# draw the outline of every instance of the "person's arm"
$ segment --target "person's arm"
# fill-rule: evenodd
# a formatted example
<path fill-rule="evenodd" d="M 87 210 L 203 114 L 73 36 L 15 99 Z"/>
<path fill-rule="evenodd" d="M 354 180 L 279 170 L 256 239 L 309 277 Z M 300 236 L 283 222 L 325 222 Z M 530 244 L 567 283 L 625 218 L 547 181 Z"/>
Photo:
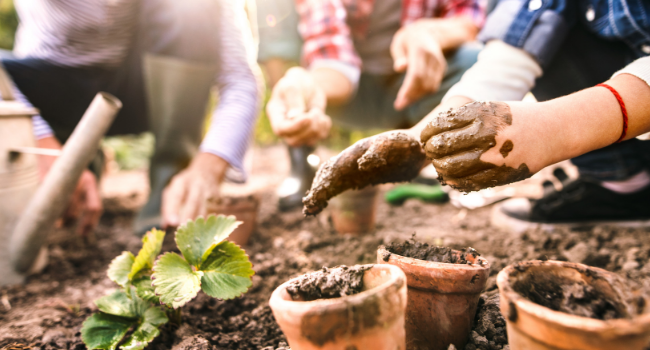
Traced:
<path fill-rule="evenodd" d="M 325 114 L 326 105 L 343 105 L 353 97 L 360 75 L 361 61 L 354 49 L 349 27 L 346 22 L 346 10 L 342 3 L 337 1 L 321 1 L 299 0 L 295 3 L 300 17 L 299 31 L 304 41 L 303 50 L 303 66 L 307 68 L 296 67 L 289 69 L 274 87 L 266 109 L 274 133 L 285 140 L 290 146 L 312 145 L 328 136 L 331 125 L 331 118 Z"/>
<path fill-rule="evenodd" d="M 398 110 L 403 109 L 428 94 L 435 93 L 439 89 L 447 69 L 446 54 L 475 39 L 478 32 L 483 24 L 485 16 L 485 9 L 480 0 L 442 2 L 442 8 L 438 9 L 439 17 L 419 19 L 402 27 L 395 35 L 390 47 L 396 72 L 407 72 L 403 83 L 398 93 L 393 106 Z"/>
<path fill-rule="evenodd" d="M 426 127 L 422 134 L 425 150 L 446 182 L 462 190 L 467 191 L 505 184 L 533 174 L 547 166 L 609 145 L 617 141 L 623 130 L 623 116 L 620 104 L 612 92 L 606 88 L 597 86 L 549 101 L 536 103 L 512 102 L 487 102 L 481 107 L 475 102 L 452 111 L 454 118 L 450 119 L 448 115 L 440 114 Z M 620 94 L 628 113 L 628 126 L 625 140 L 635 137 L 650 130 L 650 74 L 650 58 L 642 58 L 605 83 L 611 86 Z M 497 106 L 494 113 L 482 113 L 484 106 Z M 520 172 L 518 176 L 511 177 L 513 169 L 525 170 L 525 174 Z M 470 160 L 468 150 L 473 150 Z"/>
<path fill-rule="evenodd" d="M 200 152 L 186 169 L 173 178 L 163 194 L 162 214 L 164 226 L 176 226 L 185 221 L 207 213 L 206 205 L 208 200 L 218 198 L 220 186 L 228 168 L 234 169 L 241 181 L 246 180 L 243 161 L 258 114 L 258 86 L 249 61 L 246 45 L 250 40 L 250 29 L 246 25 L 246 16 L 243 6 L 237 2 L 223 1 L 221 6 L 220 27 L 219 71 L 216 77 L 216 83 L 219 93 L 219 102 L 213 114 L 209 129 L 200 147 Z"/>

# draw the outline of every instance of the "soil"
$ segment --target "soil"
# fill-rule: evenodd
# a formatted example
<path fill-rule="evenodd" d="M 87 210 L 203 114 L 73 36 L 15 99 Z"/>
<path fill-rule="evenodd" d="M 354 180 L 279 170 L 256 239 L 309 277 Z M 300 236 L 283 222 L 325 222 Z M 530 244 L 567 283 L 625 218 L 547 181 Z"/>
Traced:
<path fill-rule="evenodd" d="M 620 289 L 618 285 L 613 289 L 618 293 L 618 298 L 613 298 L 604 291 L 598 288 L 596 284 L 591 285 L 586 282 L 589 280 L 573 280 L 563 276 L 547 269 L 532 271 L 525 264 L 518 265 L 513 273 L 520 275 L 512 284 L 513 290 L 533 302 L 551 309 L 573 315 L 603 320 L 608 320 L 622 318 L 631 318 L 642 312 L 645 304 L 645 299 L 639 296 L 627 299 L 625 295 L 633 295 L 634 281 L 623 281 L 622 286 L 625 290 Z M 596 281 L 609 281 L 587 270 L 588 276 Z M 542 274 L 543 270 L 549 270 L 550 273 Z"/>
<path fill-rule="evenodd" d="M 260 195 L 260 209 L 257 226 L 246 249 L 254 266 L 253 286 L 245 296 L 234 300 L 219 301 L 202 294 L 183 308 L 183 326 L 165 325 L 161 335 L 148 349 L 164 350 L 207 349 L 278 349 L 286 347 L 286 341 L 274 320 L 268 305 L 268 299 L 275 288 L 290 279 L 326 266 L 350 265 L 375 263 L 377 246 L 409 239 L 415 231 L 417 241 L 457 249 L 469 246 L 476 248 L 491 265 L 490 277 L 478 307 L 475 326 L 466 350 L 485 350 L 506 349 L 504 320 L 498 309 L 498 294 L 496 290 L 496 275 L 505 266 L 516 262 L 537 259 L 569 260 L 603 268 L 640 282 L 646 290 L 650 290 L 650 229 L 583 227 L 572 230 L 530 231 L 520 235 L 511 234 L 489 226 L 490 207 L 469 211 L 446 204 L 428 204 L 409 199 L 402 206 L 393 207 L 381 201 L 378 205 L 376 232 L 359 236 L 335 234 L 327 215 L 305 218 L 299 209 L 287 212 L 278 212 L 274 191 L 288 170 L 288 158 L 283 147 L 255 149 L 250 184 Z M 135 252 L 140 248 L 140 241 L 132 232 L 133 212 L 115 209 L 104 213 L 93 244 L 85 244 L 68 229 L 55 229 L 48 238 L 50 265 L 41 273 L 29 278 L 26 285 L 0 288 L 0 347 L 21 342 L 27 348 L 84 350 L 79 331 L 82 323 L 96 308 L 92 301 L 113 291 L 116 287 L 105 275 L 110 261 L 124 250 Z M 167 251 L 174 247 L 173 235 L 168 234 L 162 250 Z M 382 186 L 382 194 L 392 187 Z M 243 191 L 239 188 L 231 191 L 238 194 Z"/>
<path fill-rule="evenodd" d="M 457 264 L 471 264 L 471 262 L 467 260 L 468 254 L 475 258 L 481 255 L 476 250 L 470 247 L 465 248 L 460 251 L 448 247 L 432 246 L 427 243 L 422 243 L 413 239 L 401 242 L 392 242 L 386 246 L 386 250 L 391 253 L 411 258 L 434 262 Z M 382 258 L 387 261 L 390 256 L 386 256 Z"/>
<path fill-rule="evenodd" d="M 358 265 L 350 267 L 344 265 L 339 267 L 331 268 L 324 267 L 320 270 L 303 275 L 292 281 L 287 287 L 287 291 L 294 301 L 311 301 L 321 299 L 329 299 L 347 296 L 357 294 L 363 290 L 363 276 L 366 270 L 370 269 L 372 265 Z"/>

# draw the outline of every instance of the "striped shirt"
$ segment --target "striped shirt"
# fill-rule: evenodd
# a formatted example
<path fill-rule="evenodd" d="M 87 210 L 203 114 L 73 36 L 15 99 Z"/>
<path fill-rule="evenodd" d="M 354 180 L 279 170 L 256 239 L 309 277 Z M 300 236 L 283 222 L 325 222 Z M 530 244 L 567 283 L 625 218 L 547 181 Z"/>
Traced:
<path fill-rule="evenodd" d="M 59 65 L 76 67 L 91 66 L 119 66 L 126 56 L 138 17 L 138 1 L 153 1 L 152 5 L 157 6 L 156 0 L 16 0 L 15 4 L 20 20 L 14 54 L 19 57 L 42 58 Z M 217 155 L 227 161 L 235 172 L 229 171 L 229 178 L 238 181 L 245 181 L 243 158 L 249 144 L 258 113 L 258 85 L 251 66 L 254 62 L 256 54 L 243 0 L 217 0 L 219 5 L 218 19 L 220 38 L 216 43 L 219 54 L 217 65 L 220 69 L 215 77 L 215 85 L 218 89 L 219 102 L 213 113 L 211 124 L 199 150 Z M 36 138 L 42 138 L 52 135 L 52 131 L 42 118 L 33 118 Z"/>

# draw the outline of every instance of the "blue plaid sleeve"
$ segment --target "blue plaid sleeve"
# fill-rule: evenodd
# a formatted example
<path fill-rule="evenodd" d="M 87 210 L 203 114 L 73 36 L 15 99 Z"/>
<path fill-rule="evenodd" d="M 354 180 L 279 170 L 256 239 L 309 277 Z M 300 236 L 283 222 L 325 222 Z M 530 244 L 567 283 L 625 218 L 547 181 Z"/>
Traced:
<path fill-rule="evenodd" d="M 492 40 L 500 40 L 515 47 L 523 49 L 536 59 L 540 65 L 544 66 L 550 62 L 565 38 L 570 29 L 576 22 L 578 1 L 574 0 L 501 0 L 489 15 L 484 27 L 479 35 L 479 40 L 486 42 Z"/>

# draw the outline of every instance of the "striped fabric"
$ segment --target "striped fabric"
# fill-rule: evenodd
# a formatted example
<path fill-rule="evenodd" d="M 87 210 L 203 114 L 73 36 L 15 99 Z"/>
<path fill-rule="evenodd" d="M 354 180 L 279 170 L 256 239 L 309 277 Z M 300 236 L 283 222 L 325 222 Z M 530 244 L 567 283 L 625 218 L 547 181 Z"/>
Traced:
<path fill-rule="evenodd" d="M 126 56 L 138 17 L 138 1 L 149 1 L 148 6 L 160 6 L 156 0 L 14 0 L 20 21 L 14 54 L 19 57 L 41 58 L 63 66 L 79 67 L 90 66 L 118 66 Z M 233 171 L 229 171 L 229 179 L 243 182 L 246 177 L 243 161 L 258 116 L 258 88 L 256 79 L 250 65 L 253 42 L 251 29 L 248 25 L 244 0 L 214 0 L 219 2 L 220 11 L 216 20 L 219 25 L 219 41 L 215 43 L 206 42 L 206 45 L 217 45 L 220 69 L 215 78 L 215 84 L 219 93 L 219 103 L 213 113 L 211 125 L 199 149 L 219 156 L 229 163 Z M 53 134 L 42 118 L 33 118 L 37 138 L 41 138 Z M 176 15 L 160 11 L 159 15 L 165 16 Z M 174 30 L 174 28 L 158 28 L 154 30 Z"/>
<path fill-rule="evenodd" d="M 15 0 L 15 6 L 20 18 L 20 22 L 16 36 L 15 55 L 20 58 L 27 57 L 45 59 L 54 63 L 69 66 L 118 66 L 126 56 L 128 48 L 133 35 L 137 19 L 138 0 Z"/>

